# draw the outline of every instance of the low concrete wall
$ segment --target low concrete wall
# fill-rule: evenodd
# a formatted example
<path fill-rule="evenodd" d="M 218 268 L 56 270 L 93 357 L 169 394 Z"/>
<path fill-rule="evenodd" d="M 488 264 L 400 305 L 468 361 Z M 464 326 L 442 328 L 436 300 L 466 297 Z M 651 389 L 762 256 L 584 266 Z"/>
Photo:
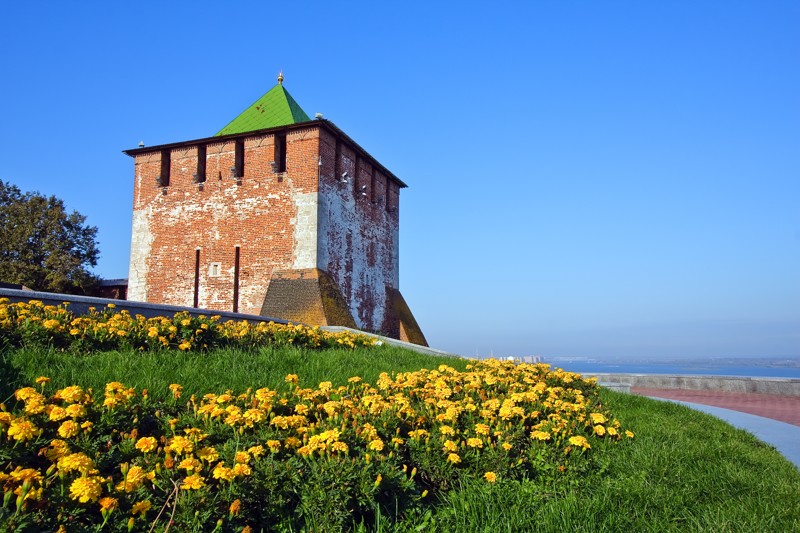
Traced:
<path fill-rule="evenodd" d="M 209 316 L 220 316 L 222 321 L 237 320 L 246 320 L 252 322 L 272 322 L 284 324 L 289 323 L 285 320 L 246 314 L 199 309 L 195 308 L 112 299 L 22 290 L 0 289 L 0 298 L 7 298 L 12 302 L 27 302 L 31 300 L 40 300 L 46 305 L 61 305 L 65 302 L 69 302 L 69 310 L 78 315 L 88 313 L 89 307 L 95 307 L 99 312 L 111 303 L 119 310 L 127 310 L 133 315 L 141 315 L 149 318 L 163 316 L 171 316 L 178 312 L 184 311 L 194 316 L 202 315 Z"/>
<path fill-rule="evenodd" d="M 744 393 L 759 393 L 792 396 L 800 396 L 800 379 L 792 378 L 731 377 L 727 376 L 637 374 L 594 373 L 584 373 L 583 375 L 589 377 L 597 377 L 599 382 L 603 384 L 625 384 L 634 387 L 669 389 L 698 390 L 707 390 Z"/>
<path fill-rule="evenodd" d="M 366 335 L 377 339 L 387 344 L 404 348 L 428 355 L 447 357 L 460 358 L 461 356 L 443 351 L 399 340 L 392 338 L 364 332 L 350 328 L 339 326 L 320 326 L 323 330 L 335 333 L 344 331 L 348 331 L 354 333 Z"/>

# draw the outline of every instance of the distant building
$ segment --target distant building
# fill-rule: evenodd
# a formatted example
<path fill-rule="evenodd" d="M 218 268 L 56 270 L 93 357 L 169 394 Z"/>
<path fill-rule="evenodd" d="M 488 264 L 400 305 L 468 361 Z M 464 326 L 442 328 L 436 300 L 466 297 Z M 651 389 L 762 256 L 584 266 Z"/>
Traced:
<path fill-rule="evenodd" d="M 100 280 L 97 285 L 97 286 L 91 295 L 97 297 L 122 300 L 127 300 L 127 291 L 128 279 L 112 279 L 110 280 Z"/>
<path fill-rule="evenodd" d="M 129 300 L 259 314 L 306 324 L 350 326 L 423 345 L 427 342 L 399 290 L 399 199 L 404 183 L 331 122 L 320 116 L 312 121 L 284 88 L 282 74 L 276 85 L 213 137 L 127 150 L 135 165 L 133 227 L 128 292 Z"/>

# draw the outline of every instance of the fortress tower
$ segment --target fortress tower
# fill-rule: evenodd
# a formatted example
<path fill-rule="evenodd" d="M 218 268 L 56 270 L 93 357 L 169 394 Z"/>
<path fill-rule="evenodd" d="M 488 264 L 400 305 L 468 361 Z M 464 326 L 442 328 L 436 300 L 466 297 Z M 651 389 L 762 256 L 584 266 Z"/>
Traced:
<path fill-rule="evenodd" d="M 128 294 L 130 300 L 257 314 L 313 325 L 343 325 L 424 345 L 428 344 L 399 290 L 398 244 L 400 189 L 407 186 L 328 119 L 310 119 L 283 86 L 282 74 L 278 84 L 212 137 L 124 151 L 135 160 L 133 226 Z"/>

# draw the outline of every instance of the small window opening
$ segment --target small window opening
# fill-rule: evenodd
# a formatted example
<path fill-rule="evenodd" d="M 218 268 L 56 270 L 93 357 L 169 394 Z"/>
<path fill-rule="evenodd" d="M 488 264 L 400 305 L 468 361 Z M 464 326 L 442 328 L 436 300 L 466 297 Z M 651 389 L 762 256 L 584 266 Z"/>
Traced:
<path fill-rule="evenodd" d="M 275 172 L 286 172 L 286 134 L 276 134 L 274 142 L 274 152 Z"/>
<path fill-rule="evenodd" d="M 239 178 L 244 177 L 244 167 L 245 163 L 244 154 L 244 140 L 237 140 L 235 143 L 235 157 L 234 176 Z"/>
<path fill-rule="evenodd" d="M 194 178 L 195 183 L 202 183 L 206 181 L 206 164 L 207 160 L 206 151 L 206 146 L 202 145 L 197 147 L 197 165 L 196 172 Z"/>
<path fill-rule="evenodd" d="M 336 139 L 335 147 L 334 170 L 334 174 L 336 179 L 340 179 L 341 169 L 341 165 L 340 161 L 341 157 L 341 144 L 339 140 L 340 139 Z"/>
<path fill-rule="evenodd" d="M 194 283 L 193 306 L 194 308 L 198 308 L 199 304 L 199 291 L 200 269 L 200 255 L 201 251 L 198 247 L 195 252 L 195 262 Z"/>
<path fill-rule="evenodd" d="M 371 170 L 370 189 L 370 199 L 371 203 L 376 204 L 378 201 L 376 187 L 376 173 L 373 166 Z"/>
<path fill-rule="evenodd" d="M 234 276 L 233 293 L 233 312 L 237 313 L 239 309 L 239 286 L 240 264 L 240 246 L 235 246 Z"/>
<path fill-rule="evenodd" d="M 161 164 L 160 175 L 158 181 L 158 185 L 162 187 L 166 187 L 170 185 L 171 154 L 170 150 L 162 150 L 161 155 Z"/>
<path fill-rule="evenodd" d="M 217 262 L 213 262 L 209 264 L 209 268 L 208 273 L 209 277 L 219 277 L 221 273 L 221 263 Z"/>

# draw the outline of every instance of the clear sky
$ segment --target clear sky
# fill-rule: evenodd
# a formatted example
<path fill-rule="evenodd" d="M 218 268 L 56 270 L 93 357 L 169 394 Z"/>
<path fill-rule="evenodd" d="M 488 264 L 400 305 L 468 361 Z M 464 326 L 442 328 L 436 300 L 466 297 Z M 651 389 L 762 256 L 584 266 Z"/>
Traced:
<path fill-rule="evenodd" d="M 401 202 L 400 288 L 433 347 L 466 355 L 634 356 L 639 357 L 800 356 L 800 1 L 415 2 L 105 2 L 13 2 L 3 7 L 0 29 L 0 179 L 62 199 L 98 227 L 102 256 L 95 272 L 106 278 L 128 277 L 134 163 L 121 150 L 211 136 L 275 84 L 278 71 L 284 69 L 285 86 L 309 115 L 320 111 L 407 183 Z"/>

